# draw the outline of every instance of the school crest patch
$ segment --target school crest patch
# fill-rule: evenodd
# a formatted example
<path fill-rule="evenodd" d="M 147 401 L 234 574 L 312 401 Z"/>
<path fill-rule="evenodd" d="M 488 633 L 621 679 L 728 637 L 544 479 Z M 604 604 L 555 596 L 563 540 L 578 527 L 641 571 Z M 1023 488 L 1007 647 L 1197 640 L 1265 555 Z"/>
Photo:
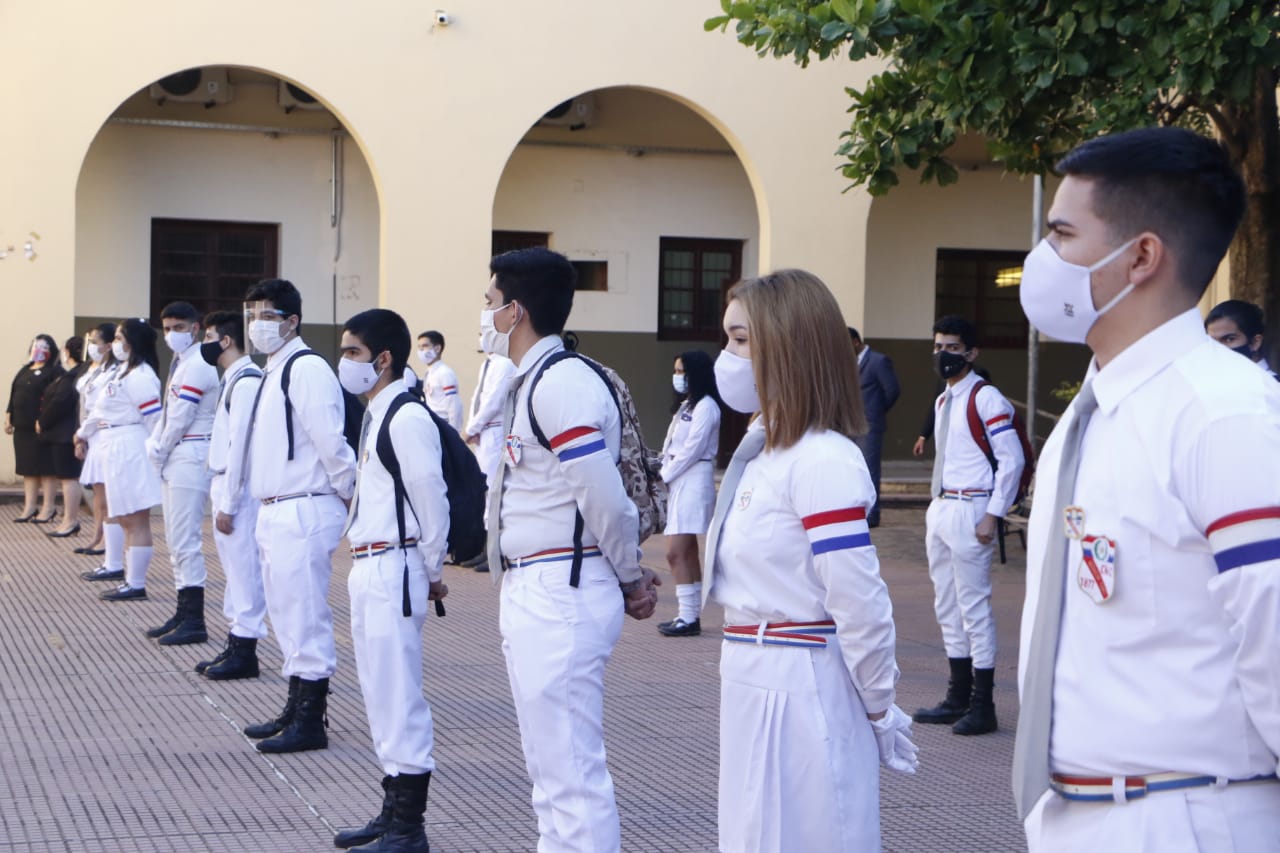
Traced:
<path fill-rule="evenodd" d="M 519 436 L 512 434 L 506 436 L 504 443 L 504 460 L 508 466 L 514 467 L 518 465 L 522 457 L 522 442 Z"/>
<path fill-rule="evenodd" d="M 1081 538 L 1082 559 L 1077 571 L 1078 586 L 1096 604 L 1103 604 L 1112 599 L 1115 593 L 1116 575 L 1116 559 L 1117 547 L 1115 541 L 1104 536 L 1090 536 Z"/>

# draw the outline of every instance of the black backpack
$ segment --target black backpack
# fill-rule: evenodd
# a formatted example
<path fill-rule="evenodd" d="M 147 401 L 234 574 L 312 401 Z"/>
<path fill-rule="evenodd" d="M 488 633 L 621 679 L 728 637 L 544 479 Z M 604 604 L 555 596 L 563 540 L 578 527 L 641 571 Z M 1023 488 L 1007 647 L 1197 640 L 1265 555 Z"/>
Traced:
<path fill-rule="evenodd" d="M 390 434 L 390 423 L 400 408 L 407 404 L 421 405 L 432 419 L 440 433 L 442 474 L 446 484 L 449 513 L 448 547 L 455 561 L 468 560 L 480 554 L 486 546 L 486 533 L 484 523 L 486 480 L 473 453 L 455 429 L 428 408 L 410 392 L 403 392 L 392 400 L 380 427 L 375 445 L 379 460 L 392 477 L 395 493 L 399 541 L 404 542 L 406 530 L 404 508 L 409 503 Z M 411 615 L 406 561 L 402 610 L 405 617 Z M 436 601 L 437 614 L 443 615 L 442 602 Z"/>
<path fill-rule="evenodd" d="M 358 397 L 342 389 L 344 405 L 344 437 L 354 453 L 358 454 L 364 407 Z M 311 355 L 324 359 L 319 353 L 310 349 L 304 349 L 290 356 L 284 364 L 281 379 L 281 388 L 285 402 L 285 420 L 287 439 L 287 459 L 292 460 L 294 455 L 294 440 L 291 402 L 288 395 L 292 365 L 300 357 Z"/>

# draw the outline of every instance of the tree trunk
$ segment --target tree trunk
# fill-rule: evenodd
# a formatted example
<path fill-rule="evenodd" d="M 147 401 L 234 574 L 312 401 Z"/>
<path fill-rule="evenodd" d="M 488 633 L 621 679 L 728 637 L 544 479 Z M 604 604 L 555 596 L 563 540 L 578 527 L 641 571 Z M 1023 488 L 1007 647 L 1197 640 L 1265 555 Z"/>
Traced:
<path fill-rule="evenodd" d="M 1256 75 L 1254 89 L 1249 103 L 1239 105 L 1232 113 L 1235 144 L 1228 147 L 1240 152 L 1239 166 L 1246 186 L 1247 200 L 1245 213 L 1230 251 L 1230 289 L 1232 297 L 1252 302 L 1262 307 L 1266 317 L 1266 347 L 1270 352 L 1272 365 L 1277 365 L 1276 357 L 1280 352 L 1280 126 L 1278 122 L 1276 97 L 1277 73 L 1275 69 L 1260 69 Z"/>

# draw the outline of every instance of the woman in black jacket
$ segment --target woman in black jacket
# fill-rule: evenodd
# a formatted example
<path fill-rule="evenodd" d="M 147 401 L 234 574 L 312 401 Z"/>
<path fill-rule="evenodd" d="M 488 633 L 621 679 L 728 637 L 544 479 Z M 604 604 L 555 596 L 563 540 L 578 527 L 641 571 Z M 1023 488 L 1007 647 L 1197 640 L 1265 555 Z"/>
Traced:
<path fill-rule="evenodd" d="M 14 436 L 15 472 L 24 478 L 24 510 L 14 521 L 19 522 L 49 523 L 56 513 L 55 496 L 55 482 L 50 446 L 38 440 L 35 430 L 42 395 L 47 385 L 63 371 L 57 359 L 57 344 L 48 334 L 40 334 L 31 343 L 29 362 L 22 367 L 14 378 L 5 417 L 5 432 Z M 43 486 L 43 498 L 39 517 L 36 510 L 37 493 Z"/>
<path fill-rule="evenodd" d="M 63 499 L 64 519 L 58 530 L 47 533 L 49 537 L 62 538 L 77 534 L 80 530 L 79 512 L 83 494 L 79 479 L 83 462 L 75 456 L 74 435 L 79 426 L 80 416 L 79 408 L 80 398 L 76 385 L 88 366 L 83 360 L 83 339 L 77 336 L 68 339 L 62 352 L 64 371 L 45 388 L 36 428 L 39 440 L 49 446 L 54 475 L 60 482 Z"/>

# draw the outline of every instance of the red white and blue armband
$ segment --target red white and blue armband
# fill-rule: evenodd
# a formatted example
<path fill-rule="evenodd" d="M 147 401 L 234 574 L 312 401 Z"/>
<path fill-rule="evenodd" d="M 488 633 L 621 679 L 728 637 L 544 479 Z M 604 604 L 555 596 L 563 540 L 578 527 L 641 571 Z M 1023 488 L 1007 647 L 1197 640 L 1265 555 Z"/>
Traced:
<path fill-rule="evenodd" d="M 1233 513 L 1217 520 L 1208 526 L 1206 533 L 1219 573 L 1251 565 L 1273 562 L 1280 564 L 1280 507 L 1267 507 Z"/>
<path fill-rule="evenodd" d="M 985 421 L 986 428 L 990 436 L 994 438 L 996 435 L 1014 429 L 1012 413 L 1002 413 L 994 417 Z"/>
<path fill-rule="evenodd" d="M 562 463 L 587 456 L 595 453 L 607 451 L 607 445 L 600 430 L 593 427 L 580 426 L 569 429 L 553 437 L 549 441 L 550 447 Z"/>
<path fill-rule="evenodd" d="M 451 395 L 456 396 L 458 393 L 458 385 L 447 385 L 442 387 L 441 391 L 444 396 L 449 396 Z"/>
<path fill-rule="evenodd" d="M 810 541 L 813 555 L 817 556 L 835 551 L 868 547 L 871 542 L 865 507 L 851 507 L 812 514 L 802 518 L 802 524 Z"/>
<path fill-rule="evenodd" d="M 160 398 L 154 398 L 141 404 L 137 407 L 141 415 L 145 417 L 161 413 L 163 407 Z"/>
<path fill-rule="evenodd" d="M 183 385 L 174 389 L 174 395 L 179 399 L 195 404 L 199 404 L 204 394 L 202 390 L 191 386 Z"/>

